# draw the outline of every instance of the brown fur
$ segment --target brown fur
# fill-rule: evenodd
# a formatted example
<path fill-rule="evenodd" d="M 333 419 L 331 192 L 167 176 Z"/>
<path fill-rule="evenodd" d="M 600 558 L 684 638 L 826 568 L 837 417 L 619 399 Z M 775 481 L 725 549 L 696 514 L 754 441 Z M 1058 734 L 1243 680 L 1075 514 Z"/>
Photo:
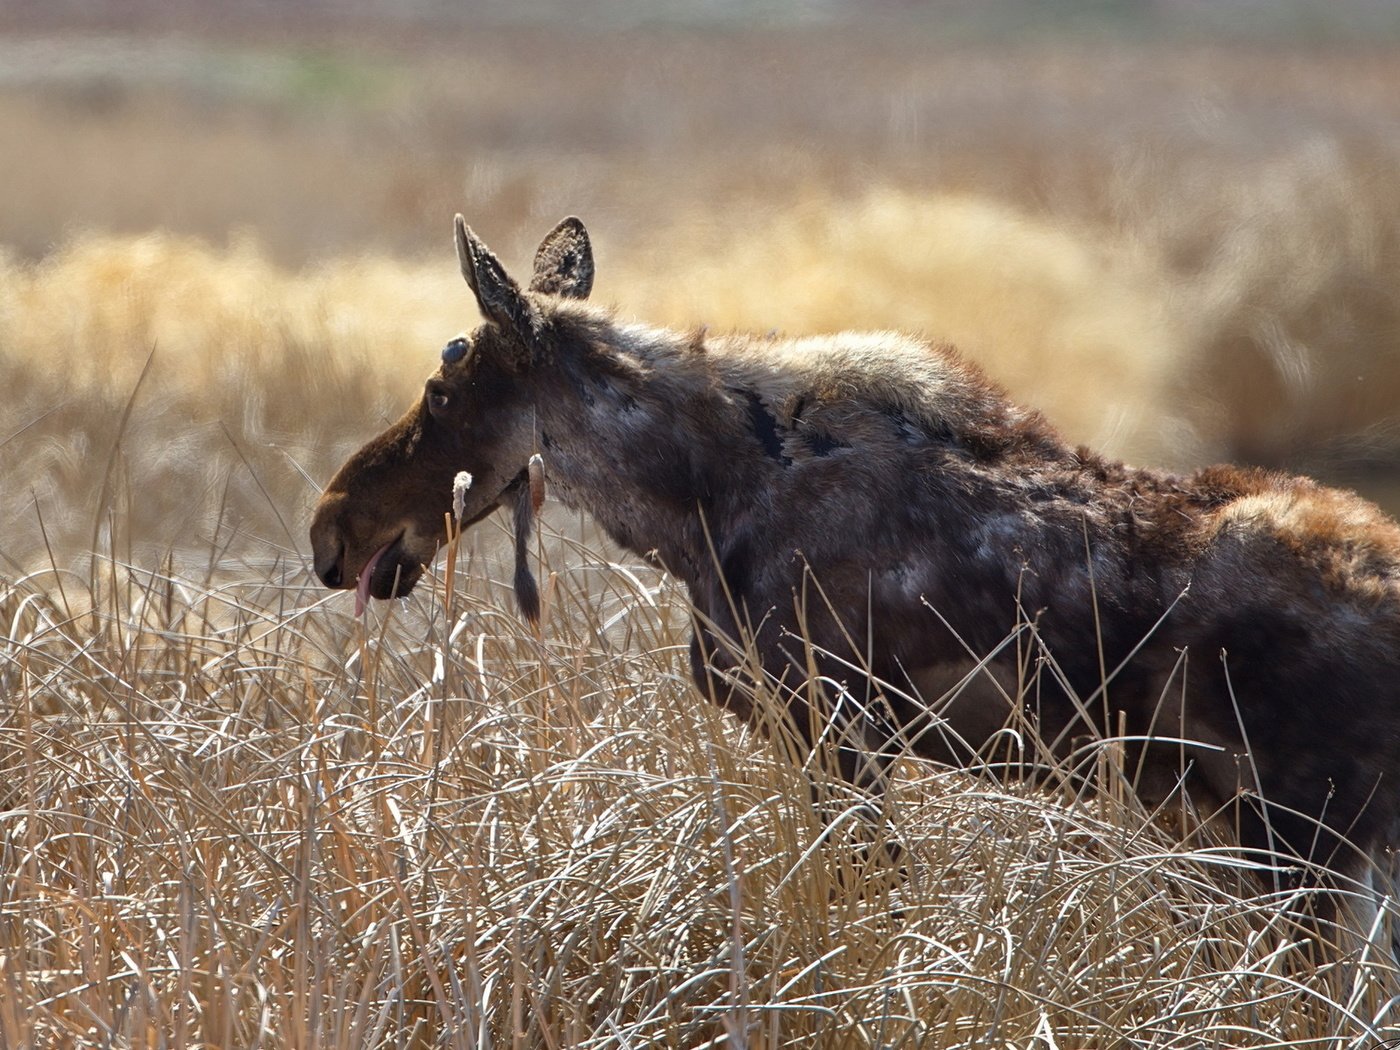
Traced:
<path fill-rule="evenodd" d="M 317 571 L 329 586 L 351 587 L 373 552 L 389 542 L 369 588 L 380 599 L 408 591 L 435 554 L 456 471 L 471 471 L 464 526 L 504 504 L 528 505 L 526 462 L 541 452 L 553 497 L 589 512 L 619 544 L 658 561 L 687 585 L 697 614 L 692 664 L 702 692 L 747 714 L 728 638 L 752 638 L 766 674 L 790 690 L 797 728 L 809 733 L 830 717 L 848 718 L 873 757 L 873 774 L 851 750 L 842 763 L 852 780 L 875 781 L 889 755 L 910 743 L 921 754 L 964 761 L 1019 706 L 1061 750 L 1089 733 L 1186 738 L 1209 746 L 1139 745 L 1145 793 L 1164 793 L 1188 763 L 1187 789 L 1206 808 L 1251 798 L 1238 812 L 1245 846 L 1282 849 L 1355 873 L 1366 861 L 1340 857 L 1336 835 L 1376 858 L 1395 839 L 1400 808 L 1400 529 L 1367 502 L 1301 478 L 1222 465 L 1184 477 L 1128 467 L 1065 445 L 1038 414 L 1018 408 L 954 351 L 890 333 L 788 339 L 672 332 L 623 322 L 585 300 L 594 270 L 582 224 L 568 219 L 541 246 L 531 287 L 522 291 L 458 217 L 458 255 L 487 322 L 470 335 L 467 356 L 441 366 L 408 414 L 353 456 L 327 487 L 311 528 Z M 1005 638 L 1030 623 L 1047 656 L 1032 690 L 1015 692 L 1025 673 Z M 826 689 L 806 690 L 810 656 Z M 963 678 L 979 657 L 996 652 L 983 673 Z"/>

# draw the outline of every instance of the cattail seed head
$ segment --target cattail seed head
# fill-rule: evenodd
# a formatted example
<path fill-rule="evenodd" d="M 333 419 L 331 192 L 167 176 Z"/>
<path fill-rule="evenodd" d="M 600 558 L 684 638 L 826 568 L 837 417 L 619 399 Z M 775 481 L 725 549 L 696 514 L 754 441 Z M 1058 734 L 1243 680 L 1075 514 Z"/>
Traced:
<path fill-rule="evenodd" d="M 462 470 L 455 475 L 453 485 L 453 512 L 455 520 L 460 524 L 464 515 L 466 494 L 472 484 L 473 479 L 471 474 Z"/>

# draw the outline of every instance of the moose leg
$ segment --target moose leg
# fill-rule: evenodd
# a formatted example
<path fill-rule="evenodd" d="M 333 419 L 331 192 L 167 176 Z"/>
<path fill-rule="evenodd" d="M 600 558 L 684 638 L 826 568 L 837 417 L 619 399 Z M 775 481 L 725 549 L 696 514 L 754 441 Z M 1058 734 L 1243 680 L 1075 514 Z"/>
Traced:
<path fill-rule="evenodd" d="M 788 692 L 783 709 L 784 721 L 804 750 L 800 758 L 808 767 L 807 783 L 813 807 L 827 825 L 849 824 L 863 856 L 878 867 L 903 873 L 905 851 L 894 834 L 885 802 L 891 764 L 906 751 L 906 742 L 893 724 L 883 699 L 865 679 L 859 680 L 864 699 L 828 675 L 819 675 Z"/>
<path fill-rule="evenodd" d="M 1238 798 L 1235 811 L 1238 839 L 1248 858 L 1259 862 L 1258 879 L 1266 891 L 1289 894 L 1288 917 L 1312 947 L 1305 949 L 1302 961 L 1307 967 L 1338 955 L 1357 956 L 1364 950 L 1386 952 L 1399 959 L 1400 948 L 1383 912 L 1393 909 L 1395 886 L 1386 884 L 1394 873 L 1394 860 L 1365 828 L 1352 825 L 1346 835 L 1316 818 L 1263 802 L 1253 793 Z"/>
<path fill-rule="evenodd" d="M 889 767 L 902 750 L 897 734 L 884 729 L 887 720 L 843 690 L 834 699 L 823 681 L 812 681 L 799 690 L 788 690 L 781 714 L 756 708 L 754 701 L 755 686 L 743 672 L 733 648 L 718 640 L 708 626 L 697 622 L 690 643 L 691 672 L 699 689 L 707 698 L 768 734 L 776 728 L 774 717 L 779 717 L 809 756 L 822 749 L 834 757 L 836 779 L 815 770 L 806 777 L 813 807 L 828 825 L 855 817 L 868 850 L 875 845 L 892 868 L 901 868 L 903 850 L 890 833 L 883 803 Z"/>
<path fill-rule="evenodd" d="M 707 699 L 746 721 L 754 721 L 754 705 L 750 688 L 741 681 L 736 673 L 737 665 L 720 646 L 715 636 L 708 628 L 696 623 L 692 632 L 689 651 L 692 676 L 697 687 Z"/>
<path fill-rule="evenodd" d="M 862 702 L 843 687 L 837 693 L 834 683 L 824 688 L 825 682 L 813 683 L 804 698 L 795 698 L 788 708 L 810 750 L 833 747 L 838 784 L 826 777 L 808 778 L 814 806 L 828 823 L 854 815 L 863 853 L 892 870 L 904 871 L 904 849 L 894 835 L 885 803 L 890 766 L 904 750 L 903 740 L 880 709 L 882 701 L 878 696 Z"/>
<path fill-rule="evenodd" d="M 818 687 L 800 699 L 794 698 L 789 708 L 810 748 L 830 746 L 833 750 L 840 779 L 863 795 L 876 799 L 883 797 L 887 784 L 889 767 L 901 751 L 899 734 L 890 727 L 887 719 L 878 710 L 879 699 L 860 701 L 842 686 L 833 698 L 832 689 Z"/>
<path fill-rule="evenodd" d="M 884 793 L 888 766 L 900 752 L 897 734 L 886 729 L 887 720 L 872 708 L 879 701 L 862 703 L 842 687 L 834 699 L 823 678 L 792 691 L 779 682 L 772 685 L 788 694 L 784 701 L 787 723 L 809 751 L 830 747 L 841 781 L 864 794 L 878 797 Z M 726 645 L 707 627 L 697 623 L 690 642 L 691 671 L 698 688 L 715 703 L 768 733 L 773 727 L 754 704 L 755 686 Z"/>

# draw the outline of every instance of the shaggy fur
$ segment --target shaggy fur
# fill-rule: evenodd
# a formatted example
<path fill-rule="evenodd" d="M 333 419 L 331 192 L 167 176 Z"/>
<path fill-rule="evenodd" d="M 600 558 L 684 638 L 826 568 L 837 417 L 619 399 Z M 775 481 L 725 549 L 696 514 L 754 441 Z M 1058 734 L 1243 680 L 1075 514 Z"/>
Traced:
<path fill-rule="evenodd" d="M 524 501 L 525 464 L 540 452 L 554 497 L 588 511 L 620 545 L 656 560 L 687 585 L 697 616 L 692 662 L 702 692 L 746 715 L 750 691 L 736 685 L 734 638 L 753 641 L 767 677 L 789 691 L 796 728 L 811 735 L 833 716 L 848 722 L 867 754 L 842 756 L 850 779 L 875 785 L 887 757 L 901 749 L 964 762 L 1019 707 L 1058 752 L 1090 734 L 1163 739 L 1132 756 L 1149 800 L 1181 780 L 1206 812 L 1234 802 L 1245 846 L 1281 850 L 1357 875 L 1396 838 L 1400 790 L 1400 529 L 1366 501 L 1301 478 L 1226 466 L 1180 476 L 1127 467 L 1065 444 L 1038 414 L 1017 407 L 954 351 L 890 332 L 795 339 L 681 333 L 623 322 L 586 301 L 594 266 L 583 224 L 567 219 L 541 245 L 531 286 L 522 291 L 458 217 L 457 240 L 462 269 L 486 318 L 458 360 L 445 361 L 406 416 L 350 459 L 326 489 L 311 529 L 318 573 L 329 586 L 350 587 L 379 550 L 368 592 L 381 599 L 407 592 L 436 551 L 456 471 L 473 474 L 463 523 Z M 1361 853 L 1338 853 L 1339 836 Z"/>

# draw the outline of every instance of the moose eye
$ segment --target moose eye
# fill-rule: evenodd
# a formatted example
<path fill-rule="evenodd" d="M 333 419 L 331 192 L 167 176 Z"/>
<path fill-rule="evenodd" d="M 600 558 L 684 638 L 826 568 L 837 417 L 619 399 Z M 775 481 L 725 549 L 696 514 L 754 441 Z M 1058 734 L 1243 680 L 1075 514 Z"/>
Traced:
<path fill-rule="evenodd" d="M 437 412 L 445 410 L 449 403 L 449 396 L 445 389 L 436 385 L 430 385 L 427 390 L 427 399 L 430 410 Z"/>
<path fill-rule="evenodd" d="M 464 357 L 469 347 L 467 339 L 461 335 L 449 341 L 444 348 L 441 356 L 444 363 L 455 363 Z"/>

